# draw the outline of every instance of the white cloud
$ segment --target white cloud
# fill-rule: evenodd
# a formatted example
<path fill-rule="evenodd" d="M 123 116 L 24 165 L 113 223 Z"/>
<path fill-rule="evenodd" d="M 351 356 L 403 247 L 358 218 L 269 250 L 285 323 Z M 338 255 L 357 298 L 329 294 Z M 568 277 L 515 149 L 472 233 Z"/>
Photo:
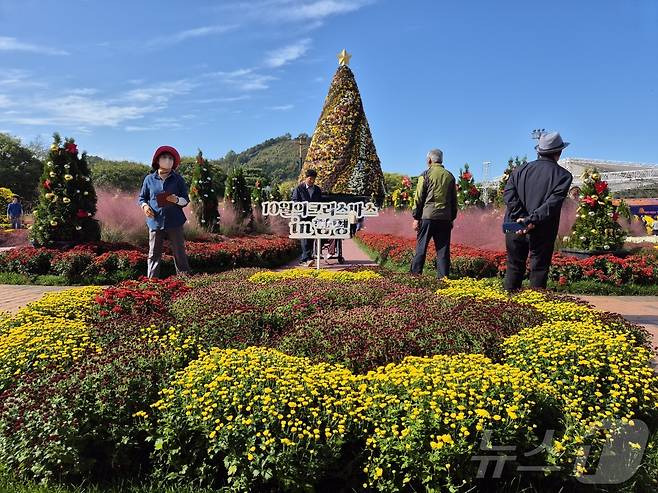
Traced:
<path fill-rule="evenodd" d="M 237 25 L 212 25 L 208 26 L 204 26 L 177 32 L 171 35 L 155 38 L 147 42 L 147 46 L 151 46 L 151 47 L 175 44 L 182 42 L 189 39 L 203 37 L 218 34 L 222 34 L 228 32 L 237 28 Z"/>
<path fill-rule="evenodd" d="M 347 1 L 327 0 L 317 0 L 319 1 L 306 2 L 288 9 L 284 9 L 280 15 L 291 20 L 301 21 L 310 20 L 321 20 L 329 16 L 348 13 L 358 10 L 368 2 L 352 0 Z"/>
<path fill-rule="evenodd" d="M 295 105 L 289 104 L 286 105 L 274 106 L 269 107 L 270 110 L 277 111 L 287 111 L 295 107 L 293 106 Z"/>
<path fill-rule="evenodd" d="M 63 97 L 33 101 L 32 108 L 45 115 L 40 120 L 50 124 L 73 125 L 106 126 L 114 127 L 126 120 L 132 120 L 142 118 L 145 114 L 156 110 L 157 106 L 140 106 L 132 104 L 122 104 L 108 100 L 94 99 L 86 96 L 70 95 Z M 27 125 L 31 118 L 26 118 L 23 123 Z"/>
<path fill-rule="evenodd" d="M 0 71 L 0 86 L 9 87 L 16 87 L 20 88 L 31 87 L 44 87 L 47 85 L 43 82 L 38 80 L 27 71 L 18 69 L 6 69 Z"/>
<path fill-rule="evenodd" d="M 81 88 L 77 89 L 69 90 L 69 94 L 73 95 L 88 96 L 93 95 L 98 93 L 98 89 L 88 88 Z"/>
<path fill-rule="evenodd" d="M 130 90 L 122 94 L 110 96 L 99 95 L 97 90 L 89 88 L 67 90 L 57 94 L 48 93 L 40 94 L 31 93 L 24 95 L 18 93 L 4 102 L 12 102 L 11 110 L 0 111 L 0 121 L 20 125 L 56 125 L 73 127 L 87 131 L 89 127 L 115 127 L 128 122 L 142 119 L 152 114 L 166 109 L 170 100 L 176 96 L 188 94 L 196 85 L 183 79 Z M 179 128 L 180 124 L 170 118 L 155 119 L 153 125 L 157 128 Z M 0 103 L 0 109 L 7 106 Z"/>
<path fill-rule="evenodd" d="M 229 97 L 219 97 L 200 99 L 192 101 L 192 102 L 200 104 L 227 103 L 236 102 L 250 99 L 252 97 L 244 93 L 244 95 Z"/>
<path fill-rule="evenodd" d="M 240 17 L 265 23 L 282 22 L 306 23 L 306 27 L 311 26 L 316 28 L 321 25 L 323 20 L 329 17 L 353 12 L 375 2 L 377 0 L 261 0 L 259 1 L 222 3 L 218 10 L 231 12 Z"/>
<path fill-rule="evenodd" d="M 275 77 L 259 73 L 251 68 L 246 69 L 240 69 L 229 72 L 219 71 L 206 74 L 206 77 L 217 79 L 226 84 L 234 87 L 239 90 L 247 92 L 268 89 L 269 87 L 269 82 L 276 79 Z"/>
<path fill-rule="evenodd" d="M 5 95 L 0 95 L 0 108 L 4 108 L 8 107 L 12 105 L 10 98 Z"/>
<path fill-rule="evenodd" d="M 175 96 L 189 93 L 197 84 L 184 79 L 174 81 L 161 83 L 156 85 L 143 87 L 131 90 L 123 96 L 123 99 L 142 103 L 150 102 L 151 103 L 161 104 L 166 102 L 170 99 Z"/>
<path fill-rule="evenodd" d="M 166 129 L 177 129 L 182 128 L 182 124 L 178 122 L 178 118 L 164 117 L 158 117 L 160 118 L 155 118 L 147 124 L 143 125 L 129 125 L 125 127 L 125 130 L 129 132 L 152 131 Z"/>
<path fill-rule="evenodd" d="M 49 47 L 32 44 L 19 41 L 15 38 L 12 37 L 0 36 L 0 51 L 15 51 L 36 53 L 46 55 L 54 55 L 58 56 L 65 55 L 71 54 L 65 51 Z"/>
<path fill-rule="evenodd" d="M 308 50 L 311 43 L 310 39 L 306 38 L 301 40 L 296 43 L 268 53 L 265 65 L 274 68 L 280 67 L 303 56 Z"/>

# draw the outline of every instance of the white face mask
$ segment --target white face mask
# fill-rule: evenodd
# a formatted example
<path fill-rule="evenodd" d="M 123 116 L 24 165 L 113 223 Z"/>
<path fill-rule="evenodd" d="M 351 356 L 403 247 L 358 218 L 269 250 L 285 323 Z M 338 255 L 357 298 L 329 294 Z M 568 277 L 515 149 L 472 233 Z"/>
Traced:
<path fill-rule="evenodd" d="M 158 162 L 160 171 L 167 172 L 171 171 L 173 167 L 174 163 L 174 159 L 172 157 L 168 156 L 160 156 Z"/>

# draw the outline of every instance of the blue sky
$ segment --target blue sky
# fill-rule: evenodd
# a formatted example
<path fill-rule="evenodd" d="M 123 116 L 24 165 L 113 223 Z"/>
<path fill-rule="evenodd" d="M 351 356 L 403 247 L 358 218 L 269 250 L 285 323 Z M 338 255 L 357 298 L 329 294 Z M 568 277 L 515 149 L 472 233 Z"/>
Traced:
<path fill-rule="evenodd" d="M 447 167 L 455 171 L 467 161 L 478 178 L 484 160 L 492 161 L 492 176 L 501 173 L 510 155 L 533 155 L 532 128 L 558 129 L 571 144 L 564 156 L 658 163 L 658 0 L 593 0 L 538 2 L 515 0 L 406 0 L 168 0 L 0 0 L 0 129 L 29 141 L 39 135 L 48 141 L 53 131 L 75 137 L 82 149 L 109 158 L 148 161 L 153 150 L 161 144 L 173 145 L 189 156 L 200 146 L 208 157 L 219 157 L 285 133 L 312 133 L 337 64 L 336 55 L 343 47 L 353 54 L 352 64 L 384 171 L 419 174 L 428 148 L 443 148 Z"/>

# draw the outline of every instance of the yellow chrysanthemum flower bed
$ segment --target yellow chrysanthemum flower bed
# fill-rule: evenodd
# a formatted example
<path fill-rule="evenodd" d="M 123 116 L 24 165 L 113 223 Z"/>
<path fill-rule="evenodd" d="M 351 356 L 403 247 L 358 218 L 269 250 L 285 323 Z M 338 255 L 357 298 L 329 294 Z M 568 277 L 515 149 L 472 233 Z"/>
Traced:
<path fill-rule="evenodd" d="M 176 326 L 163 327 L 159 327 L 155 325 L 151 325 L 140 329 L 141 335 L 140 339 L 146 343 L 157 345 L 165 349 L 179 351 L 185 351 L 196 348 L 196 341 L 194 337 L 190 336 L 183 338 L 180 328 Z"/>
<path fill-rule="evenodd" d="M 566 433 L 553 444 L 554 461 L 571 460 L 582 452 L 583 437 L 602 427 L 603 423 L 609 420 L 622 420 L 625 424 L 642 414 L 655 413 L 658 408 L 658 378 L 650 365 L 653 356 L 647 349 L 637 346 L 631 335 L 614 331 L 600 323 L 564 321 L 557 321 L 525 329 L 505 340 L 503 346 L 506 362 L 519 368 L 544 385 L 562 405 Z"/>
<path fill-rule="evenodd" d="M 344 271 L 332 271 L 309 269 L 294 268 L 280 271 L 264 271 L 256 273 L 248 279 L 253 282 L 264 284 L 286 279 L 309 278 L 315 278 L 323 280 L 339 282 L 357 282 L 383 278 L 380 274 L 372 271 L 366 270 L 356 272 Z"/>
<path fill-rule="evenodd" d="M 442 281 L 447 287 L 438 290 L 437 294 L 456 298 L 471 297 L 477 299 L 492 299 L 504 301 L 509 300 L 509 295 L 503 291 L 499 280 L 493 279 L 479 279 L 465 278 L 454 280 L 445 277 Z"/>
<path fill-rule="evenodd" d="M 262 472 L 264 467 L 295 467 L 303 456 L 308 469 L 299 473 L 313 479 L 313 464 L 321 465 L 323 455 L 331 455 L 331 450 L 338 450 L 343 442 L 348 426 L 365 418 L 359 406 L 359 392 L 355 384 L 356 378 L 349 370 L 337 365 L 311 363 L 308 359 L 289 356 L 274 350 L 257 347 L 251 347 L 244 350 L 219 349 L 215 347 L 177 374 L 170 387 L 161 391 L 162 398 L 151 406 L 159 415 L 158 426 L 165 429 L 181 429 L 201 431 L 207 440 L 207 452 L 210 459 L 218 455 L 226 456 L 223 464 L 230 463 L 228 470 L 230 480 L 238 491 L 247 484 L 254 470 Z M 156 443 L 156 449 L 168 457 L 164 462 L 176 461 L 176 454 L 190 452 L 177 447 L 178 437 L 164 435 Z"/>
<path fill-rule="evenodd" d="M 473 354 L 463 354 L 455 356 L 438 355 L 431 358 L 409 357 L 399 364 L 391 364 L 377 369 L 360 378 L 362 397 L 369 426 L 369 435 L 366 445 L 369 456 L 365 470 L 368 476 L 368 487 L 373 487 L 379 491 L 401 491 L 408 482 L 418 484 L 418 478 L 422 478 L 423 487 L 432 491 L 441 489 L 472 455 L 481 455 L 478 449 L 483 430 L 489 430 L 497 442 L 516 445 L 521 449 L 532 441 L 532 433 L 536 425 L 532 424 L 531 414 L 546 395 L 534 379 L 525 372 L 511 365 L 496 364 L 484 356 Z"/>
<path fill-rule="evenodd" d="M 442 281 L 448 286 L 437 290 L 437 294 L 458 298 L 469 297 L 482 300 L 489 299 L 504 301 L 511 300 L 521 304 L 526 304 L 535 308 L 550 321 L 561 321 L 566 320 L 595 323 L 598 319 L 597 312 L 586 306 L 574 302 L 549 300 L 545 295 L 540 292 L 532 290 L 525 290 L 511 295 L 503 290 L 501 281 L 497 279 L 481 279 L 463 278 L 456 280 L 446 279 Z"/>
<path fill-rule="evenodd" d="M 33 367 L 45 366 L 53 362 L 62 363 L 76 359 L 89 349 L 100 351 L 100 348 L 91 341 L 87 321 L 90 306 L 96 294 L 100 292 L 102 288 L 92 287 L 68 290 L 61 292 L 48 294 L 38 301 L 29 304 L 14 315 L 0 320 L 0 389 L 11 378 Z"/>
<path fill-rule="evenodd" d="M 313 363 L 308 359 L 289 356 L 272 349 L 251 347 L 244 350 L 212 349 L 178 373 L 171 386 L 161 391 L 161 399 L 152 405 L 161 434 L 155 442 L 161 465 L 177 463 L 190 452 L 179 447 L 181 435 L 200 432 L 207 440 L 197 445 L 207 450 L 209 460 L 228 465 L 229 481 L 236 492 L 247 486 L 255 475 L 289 468 L 297 481 L 313 478 L 316 470 L 341 452 L 341 445 L 351 438 L 365 441 L 368 455 L 364 472 L 368 475 L 368 485 L 384 492 L 401 488 L 413 478 L 424 477 L 428 487 L 448 480 L 452 460 L 471 456 L 479 444 L 475 437 L 485 429 L 494 431 L 496 439 L 518 444 L 529 443 L 534 427 L 530 416 L 543 395 L 536 381 L 516 367 L 497 364 L 480 355 L 436 356 L 432 358 L 409 357 L 399 364 L 390 364 L 363 375 L 355 375 L 340 365 Z M 183 476 L 195 472 L 184 467 Z M 143 410 L 137 416 L 148 417 Z"/>
<path fill-rule="evenodd" d="M 531 305 L 546 317 L 550 322 L 569 321 L 585 322 L 593 324 L 597 324 L 599 318 L 596 311 L 586 306 L 574 302 L 549 300 L 545 295 L 539 292 L 531 290 L 525 290 L 512 296 L 512 300 L 518 303 L 523 304 Z"/>

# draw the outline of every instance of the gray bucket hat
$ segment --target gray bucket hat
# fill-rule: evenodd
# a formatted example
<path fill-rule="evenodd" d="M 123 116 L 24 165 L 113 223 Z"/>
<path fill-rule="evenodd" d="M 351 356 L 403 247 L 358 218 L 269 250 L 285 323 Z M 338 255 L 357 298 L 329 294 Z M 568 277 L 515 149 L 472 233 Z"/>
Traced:
<path fill-rule="evenodd" d="M 552 132 L 541 135 L 538 144 L 535 148 L 539 154 L 552 154 L 560 151 L 567 147 L 571 143 L 567 142 L 563 142 L 562 138 L 558 132 Z"/>

